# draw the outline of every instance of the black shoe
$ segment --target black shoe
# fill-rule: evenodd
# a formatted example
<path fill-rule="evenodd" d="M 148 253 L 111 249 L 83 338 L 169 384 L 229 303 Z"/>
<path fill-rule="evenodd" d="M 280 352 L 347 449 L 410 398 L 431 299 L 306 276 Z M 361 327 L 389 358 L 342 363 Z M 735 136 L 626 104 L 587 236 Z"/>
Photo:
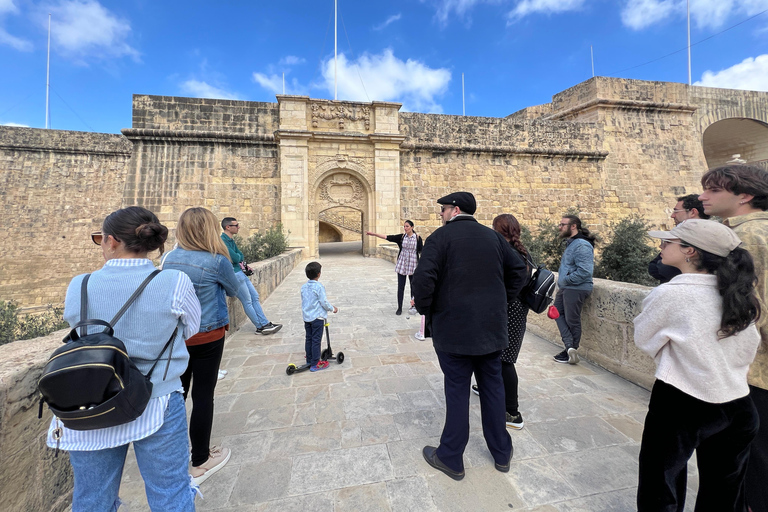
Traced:
<path fill-rule="evenodd" d="M 402 308 L 398 308 L 395 314 L 397 315 L 401 315 L 402 313 Z"/>
<path fill-rule="evenodd" d="M 277 332 L 282 328 L 282 324 L 273 324 L 272 322 L 268 322 L 267 324 L 263 326 L 256 329 L 256 332 L 259 334 L 266 335 L 273 334 Z"/>
<path fill-rule="evenodd" d="M 477 385 L 472 385 L 471 388 L 473 393 L 479 396 L 479 389 Z"/>
<path fill-rule="evenodd" d="M 568 352 L 564 350 L 553 357 L 554 361 L 559 363 L 568 364 L 569 362 L 569 357 L 567 353 Z"/>
<path fill-rule="evenodd" d="M 437 456 L 436 453 L 436 447 L 429 446 L 425 446 L 422 451 L 424 458 L 430 466 L 441 471 L 453 479 L 458 481 L 463 479 L 465 475 L 465 471 L 457 472 L 452 470 L 443 464 Z M 507 465 L 507 472 L 509 468 Z"/>
<path fill-rule="evenodd" d="M 500 463 L 495 463 L 495 467 L 498 471 L 506 473 L 509 472 L 511 465 L 511 460 L 513 456 L 514 450 L 513 446 L 510 452 L 510 454 L 509 459 L 505 465 L 499 464 Z"/>
<path fill-rule="evenodd" d="M 513 415 L 506 411 L 506 426 L 513 429 L 518 430 L 523 429 L 524 425 L 524 421 L 522 416 L 519 412 Z"/>

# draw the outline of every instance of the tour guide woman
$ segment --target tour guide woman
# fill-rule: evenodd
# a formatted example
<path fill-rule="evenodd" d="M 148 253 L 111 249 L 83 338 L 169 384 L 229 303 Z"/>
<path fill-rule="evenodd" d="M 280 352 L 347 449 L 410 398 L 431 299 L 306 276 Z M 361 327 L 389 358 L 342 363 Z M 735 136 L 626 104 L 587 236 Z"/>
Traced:
<path fill-rule="evenodd" d="M 183 340 L 197 333 L 200 320 L 200 305 L 188 276 L 173 269 L 158 274 L 114 326 L 115 336 L 124 342 L 129 357 L 145 375 L 176 328 L 178 332 L 163 360 L 170 357 L 166 375 L 161 371 L 152 372 L 151 380 L 153 385 L 151 398 L 143 414 L 134 421 L 113 427 L 83 431 L 66 429 L 54 416 L 48 435 L 47 446 L 57 447 L 54 432 L 61 435 L 58 447 L 69 451 L 74 476 L 73 511 L 99 512 L 117 510 L 120 504 L 118 493 L 128 446 L 132 442 L 145 487 L 149 506 L 153 510 L 181 512 L 194 511 L 195 488 L 191 485 L 188 470 L 188 445 L 186 417 L 180 377 L 187 367 L 188 355 Z M 147 254 L 158 249 L 162 252 L 168 231 L 151 211 L 138 207 L 130 207 L 113 212 L 104 220 L 101 231 L 91 235 L 93 241 L 102 248 L 105 264 L 101 269 L 92 273 L 87 284 L 87 318 L 110 320 L 155 268 Z M 84 274 L 72 279 L 66 294 L 64 317 L 71 327 L 80 320 L 81 285 Z M 104 327 L 90 326 L 89 333 L 99 332 Z"/>
<path fill-rule="evenodd" d="M 651 291 L 642 304 L 642 312 L 635 320 L 635 342 L 639 349 L 654 358 L 657 368 L 644 428 L 639 458 L 639 480 L 637 503 L 639 511 L 682 511 L 685 503 L 687 463 L 695 449 L 699 473 L 699 487 L 695 510 L 745 511 L 744 478 L 749 456 L 750 444 L 759 429 L 757 412 L 749 394 L 747 373 L 761 339 L 753 322 L 760 316 L 760 306 L 754 294 L 755 274 L 753 260 L 747 251 L 738 247 L 741 241 L 730 228 L 710 220 L 688 219 L 669 231 L 650 231 L 649 236 L 661 239 L 662 263 L 679 269 L 682 273 Z"/>
<path fill-rule="evenodd" d="M 423 247 L 423 243 L 421 237 L 417 235 L 413 229 L 415 224 L 409 220 L 404 221 L 404 234 L 390 235 L 383 235 L 367 231 L 366 235 L 373 236 L 398 244 L 399 251 L 395 269 L 398 275 L 398 298 L 396 315 L 401 315 L 404 296 L 405 282 L 407 276 L 410 283 L 414 271 L 418 263 L 418 260 Z"/>
<path fill-rule="evenodd" d="M 217 219 L 208 209 L 199 207 L 188 209 L 180 215 L 176 231 L 178 247 L 169 253 L 162 267 L 180 270 L 190 276 L 202 308 L 200 333 L 187 341 L 190 358 L 188 369 L 182 377 L 185 399 L 191 388 L 193 406 L 190 421 L 191 459 L 192 465 L 191 474 L 195 483 L 199 485 L 224 466 L 229 460 L 231 453 L 229 449 L 210 445 L 214 413 L 214 393 L 223 352 L 228 316 L 225 294 L 235 297 L 241 288 L 239 279 L 235 276 L 227 247 L 219 236 Z"/>

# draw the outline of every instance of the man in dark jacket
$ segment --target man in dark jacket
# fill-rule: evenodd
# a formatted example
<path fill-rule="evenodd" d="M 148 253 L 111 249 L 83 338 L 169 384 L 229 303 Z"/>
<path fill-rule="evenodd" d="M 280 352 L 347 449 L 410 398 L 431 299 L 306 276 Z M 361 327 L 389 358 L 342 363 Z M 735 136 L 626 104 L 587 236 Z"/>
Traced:
<path fill-rule="evenodd" d="M 426 446 L 423 450 L 425 461 L 457 481 L 464 477 L 463 453 L 469 438 L 469 403 L 471 379 L 473 372 L 482 391 L 480 395 L 483 434 L 498 471 L 509 472 L 513 448 L 505 423 L 505 406 L 500 354 L 508 345 L 507 322 L 507 301 L 515 298 L 526 283 L 526 264 L 499 233 L 478 223 L 472 215 L 476 209 L 475 197 L 469 192 L 456 192 L 439 199 L 444 226 L 436 230 L 426 241 L 419 264 L 413 276 L 413 293 L 417 310 L 426 316 L 426 328 L 430 331 L 444 378 L 446 409 L 446 420 L 439 447 Z"/>

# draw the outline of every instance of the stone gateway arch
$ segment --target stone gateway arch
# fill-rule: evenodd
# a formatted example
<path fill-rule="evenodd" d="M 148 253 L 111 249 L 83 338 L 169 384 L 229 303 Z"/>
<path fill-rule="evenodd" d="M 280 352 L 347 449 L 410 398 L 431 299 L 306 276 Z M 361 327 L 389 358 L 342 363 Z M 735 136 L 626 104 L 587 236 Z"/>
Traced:
<path fill-rule="evenodd" d="M 17 299 L 24 306 L 61 302 L 71 276 L 99 267 L 102 258 L 86 238 L 109 212 L 131 204 L 151 208 L 172 231 L 182 210 L 203 205 L 220 217 L 237 217 L 244 237 L 281 223 L 290 234 L 290 245 L 302 248 L 304 257 L 317 257 L 320 239 L 337 239 L 369 230 L 381 233 L 400 233 L 404 219 L 412 219 L 423 238 L 439 226 L 435 199 L 454 190 L 470 190 L 478 199 L 477 219 L 488 225 L 499 213 L 512 213 L 534 230 L 540 220 L 551 220 L 576 206 L 591 229 L 599 231 L 607 224 L 634 213 L 659 226 L 671 226 L 665 212 L 677 196 L 698 191 L 700 175 L 710 166 L 722 164 L 737 154 L 750 163 L 768 166 L 768 93 L 687 86 L 683 84 L 596 77 L 553 96 L 550 103 L 529 107 L 502 118 L 440 115 L 402 112 L 398 103 L 330 101 L 300 96 L 277 96 L 276 103 L 138 95 L 133 96 L 132 124 L 121 135 L 0 127 L 0 171 L 3 181 L 3 228 L 20 236 L 7 237 L 0 248 L 0 300 Z M 362 236 L 365 256 L 377 256 L 379 239 Z M 45 272 L 29 272 L 32 261 L 45 261 Z"/>

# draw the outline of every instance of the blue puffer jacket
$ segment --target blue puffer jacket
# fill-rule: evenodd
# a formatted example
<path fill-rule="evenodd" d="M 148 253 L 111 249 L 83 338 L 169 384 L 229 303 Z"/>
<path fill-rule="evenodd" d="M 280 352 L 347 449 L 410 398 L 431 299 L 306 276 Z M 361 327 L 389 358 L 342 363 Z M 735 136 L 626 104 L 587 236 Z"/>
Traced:
<path fill-rule="evenodd" d="M 593 286 L 594 250 L 592 245 L 583 235 L 579 234 L 574 237 L 570 238 L 566 241 L 566 248 L 563 254 L 559 269 L 558 282 L 558 287 L 562 289 L 592 290 Z"/>

